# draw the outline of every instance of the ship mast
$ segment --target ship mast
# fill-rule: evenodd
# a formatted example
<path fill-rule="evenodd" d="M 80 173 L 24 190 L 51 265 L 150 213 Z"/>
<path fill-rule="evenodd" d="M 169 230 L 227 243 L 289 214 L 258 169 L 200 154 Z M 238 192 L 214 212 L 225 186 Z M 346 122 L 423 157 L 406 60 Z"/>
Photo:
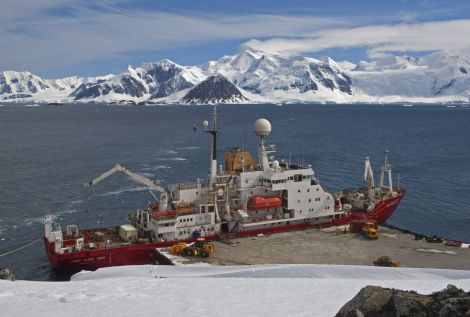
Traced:
<path fill-rule="evenodd" d="M 389 151 L 387 150 L 384 151 L 385 154 L 384 163 L 381 169 L 380 187 L 383 188 L 384 186 L 384 182 L 385 172 L 387 172 L 388 176 L 389 193 L 393 192 L 392 181 L 392 170 L 391 165 L 392 164 L 388 163 L 388 155 Z"/>
<path fill-rule="evenodd" d="M 211 156 L 210 174 L 209 179 L 209 185 L 211 185 L 216 181 L 217 163 L 217 136 L 218 132 L 217 121 L 217 112 L 216 107 L 214 104 L 213 110 L 213 114 L 212 123 L 210 127 L 208 121 L 204 121 L 203 123 L 204 129 L 205 132 L 211 134 L 212 137 Z"/>
<path fill-rule="evenodd" d="M 373 171 L 371 166 L 369 157 L 366 157 L 365 159 L 365 163 L 364 180 L 367 182 L 369 194 L 369 197 L 373 197 L 375 192 L 375 185 Z"/>

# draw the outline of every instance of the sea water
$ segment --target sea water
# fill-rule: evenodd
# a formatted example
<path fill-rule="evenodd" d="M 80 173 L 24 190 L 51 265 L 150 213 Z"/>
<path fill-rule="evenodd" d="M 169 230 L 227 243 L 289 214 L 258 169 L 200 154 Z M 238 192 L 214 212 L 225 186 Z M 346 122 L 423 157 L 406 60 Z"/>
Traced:
<path fill-rule="evenodd" d="M 84 188 L 83 184 L 118 163 L 165 185 L 207 178 L 210 155 L 210 137 L 201 130 L 201 122 L 211 118 L 212 106 L 109 106 L 98 104 L 27 107 L 20 105 L 7 105 L 0 108 L 0 254 L 17 248 L 43 236 L 42 218 L 50 212 L 61 225 L 76 224 L 83 228 L 116 225 L 126 222 L 128 212 L 145 206 L 154 199 L 146 187 L 136 183 L 121 174 L 116 174 L 93 187 Z M 417 105 L 410 107 L 391 105 L 222 105 L 218 107 L 220 132 L 218 147 L 219 164 L 223 164 L 223 153 L 230 146 L 243 146 L 256 156 L 258 140 L 252 132 L 251 125 L 257 118 L 266 118 L 272 123 L 272 132 L 265 143 L 277 145 L 276 159 L 289 160 L 293 163 L 311 164 L 322 185 L 334 192 L 345 188 L 364 185 L 364 158 L 369 155 L 378 183 L 384 148 L 388 149 L 393 171 L 393 182 L 408 189 L 407 195 L 389 220 L 390 224 L 428 235 L 437 235 L 451 239 L 470 241 L 470 108 L 462 106 L 448 108 L 444 105 Z M 50 269 L 42 241 L 0 259 L 0 267 L 9 267 L 21 279 L 45 280 L 55 278 Z"/>

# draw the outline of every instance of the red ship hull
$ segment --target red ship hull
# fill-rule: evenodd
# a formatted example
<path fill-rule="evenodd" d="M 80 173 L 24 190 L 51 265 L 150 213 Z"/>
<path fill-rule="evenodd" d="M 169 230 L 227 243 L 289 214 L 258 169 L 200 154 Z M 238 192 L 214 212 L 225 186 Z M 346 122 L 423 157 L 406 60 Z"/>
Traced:
<path fill-rule="evenodd" d="M 52 267 L 57 270 L 71 272 L 76 272 L 82 270 L 95 270 L 99 268 L 114 266 L 131 265 L 141 265 L 154 263 L 153 253 L 156 248 L 167 247 L 176 243 L 176 241 L 172 241 L 153 243 L 148 243 L 123 247 L 79 251 L 75 251 L 68 253 L 58 254 L 54 252 L 54 243 L 49 241 L 45 236 L 44 241 L 47 254 Z M 321 224 L 312 224 L 307 221 L 303 223 L 298 223 L 287 225 L 262 228 L 237 232 L 235 236 L 240 237 L 253 235 L 300 230 L 304 229 L 325 227 L 345 224 L 353 220 L 367 219 L 374 220 L 378 223 L 383 223 L 390 217 L 397 207 L 405 194 L 404 191 L 401 195 L 381 201 L 373 210 L 367 213 L 353 212 L 346 216 L 341 218 L 334 219 L 330 222 Z M 208 236 L 206 240 L 215 240 L 216 236 Z M 177 242 L 192 242 L 196 239 L 190 239 Z"/>
<path fill-rule="evenodd" d="M 357 220 L 364 219 L 373 220 L 380 224 L 385 223 L 387 219 L 391 216 L 398 206 L 400 202 L 407 192 L 403 190 L 400 194 L 395 197 L 388 198 L 383 200 L 375 206 L 373 210 L 369 212 L 365 213 L 352 213 L 351 220 Z"/>
<path fill-rule="evenodd" d="M 177 242 L 172 241 L 153 243 L 148 243 L 123 247 L 110 248 L 106 249 L 98 249 L 78 251 L 74 251 L 70 253 L 66 253 L 58 254 L 54 252 L 54 242 L 49 242 L 45 236 L 44 241 L 47 254 L 52 267 L 57 270 L 63 271 L 76 272 L 83 270 L 95 270 L 99 268 L 114 266 L 154 264 L 153 252 L 156 248 L 169 247 Z M 205 240 L 214 240 L 216 236 L 206 236 Z M 180 242 L 186 242 L 188 243 L 196 241 L 196 239 L 188 239 Z"/>

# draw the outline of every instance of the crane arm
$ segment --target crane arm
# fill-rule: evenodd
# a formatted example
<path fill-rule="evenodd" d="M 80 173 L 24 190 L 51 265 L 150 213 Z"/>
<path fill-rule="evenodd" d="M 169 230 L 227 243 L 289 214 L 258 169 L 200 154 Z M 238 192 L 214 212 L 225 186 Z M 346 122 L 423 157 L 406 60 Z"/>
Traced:
<path fill-rule="evenodd" d="M 168 207 L 168 196 L 167 192 L 164 187 L 156 183 L 150 179 L 145 177 L 141 175 L 130 171 L 126 168 L 117 163 L 114 167 L 107 171 L 103 173 L 91 181 L 84 184 L 85 187 L 92 186 L 98 183 L 108 177 L 117 172 L 121 172 L 125 174 L 135 181 L 161 193 L 159 201 L 159 211 L 166 211 Z"/>
<path fill-rule="evenodd" d="M 155 183 L 155 182 L 148 178 L 138 174 L 130 171 L 126 168 L 120 165 L 121 164 L 116 164 L 113 168 L 103 173 L 94 179 L 89 182 L 84 184 L 85 187 L 92 186 L 96 184 L 117 172 L 121 172 L 125 174 L 135 181 L 161 193 L 166 193 L 166 190 L 160 185 Z"/>

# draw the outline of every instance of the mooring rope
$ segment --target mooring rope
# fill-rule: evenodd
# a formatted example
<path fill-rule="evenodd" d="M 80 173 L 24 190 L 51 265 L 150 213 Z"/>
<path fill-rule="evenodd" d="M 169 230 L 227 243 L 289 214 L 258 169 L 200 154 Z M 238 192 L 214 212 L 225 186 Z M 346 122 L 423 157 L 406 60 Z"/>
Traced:
<path fill-rule="evenodd" d="M 16 252 L 32 245 L 35 243 L 36 243 L 41 240 L 43 239 L 41 238 L 38 239 L 33 241 L 25 245 L 13 250 L 7 252 L 2 254 L 0 254 L 0 257 L 2 257 L 12 253 Z"/>

